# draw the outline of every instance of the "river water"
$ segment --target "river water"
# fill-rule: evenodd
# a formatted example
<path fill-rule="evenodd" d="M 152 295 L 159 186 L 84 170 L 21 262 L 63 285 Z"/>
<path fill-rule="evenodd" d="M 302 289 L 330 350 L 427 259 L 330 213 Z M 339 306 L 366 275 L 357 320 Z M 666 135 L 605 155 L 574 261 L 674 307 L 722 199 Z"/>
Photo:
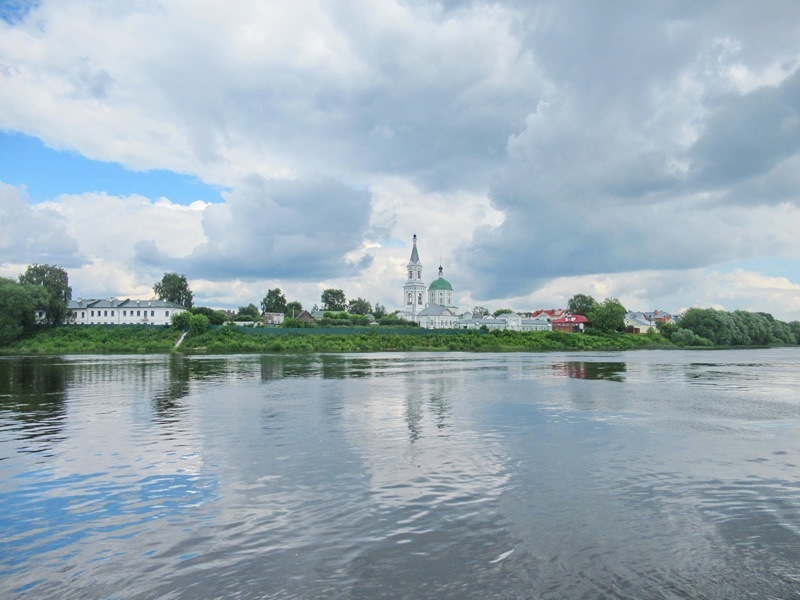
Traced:
<path fill-rule="evenodd" d="M 0 358 L 0 597 L 7 598 L 710 598 L 800 598 L 800 348 L 752 351 L 654 351 L 566 354 L 416 354 L 188 357 L 172 356 L 80 356 L 49 358 Z"/>

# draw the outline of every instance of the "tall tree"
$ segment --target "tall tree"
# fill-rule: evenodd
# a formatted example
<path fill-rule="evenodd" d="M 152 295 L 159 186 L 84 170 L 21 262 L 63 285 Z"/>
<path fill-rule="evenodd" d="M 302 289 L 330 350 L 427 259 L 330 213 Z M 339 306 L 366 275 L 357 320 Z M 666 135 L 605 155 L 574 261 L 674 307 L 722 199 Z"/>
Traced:
<path fill-rule="evenodd" d="M 592 296 L 584 294 L 575 294 L 568 302 L 567 309 L 570 314 L 577 315 L 588 316 L 598 305 L 597 301 Z"/>
<path fill-rule="evenodd" d="M 339 312 L 346 310 L 346 300 L 345 293 L 340 289 L 327 289 L 322 292 L 321 299 L 324 311 Z"/>
<path fill-rule="evenodd" d="M 587 317 L 593 328 L 609 333 L 617 331 L 622 331 L 624 328 L 624 319 L 627 312 L 626 308 L 615 298 L 606 298 L 603 302 L 597 305 L 590 313 Z"/>
<path fill-rule="evenodd" d="M 359 297 L 360 298 L 355 299 L 351 299 L 348 304 L 348 312 L 352 314 L 364 315 L 368 314 L 372 312 L 372 307 L 369 301 Z"/>
<path fill-rule="evenodd" d="M 372 314 L 377 320 L 386 315 L 386 307 L 381 304 L 376 302 Z"/>
<path fill-rule="evenodd" d="M 153 288 L 154 292 L 159 299 L 176 303 L 187 308 L 191 308 L 193 303 L 193 294 L 188 285 L 185 275 L 180 275 L 176 273 L 165 273 L 161 281 L 154 284 Z"/>
<path fill-rule="evenodd" d="M 0 346 L 13 342 L 26 332 L 34 328 L 36 322 L 35 311 L 49 302 L 49 292 L 42 286 L 18 283 L 10 279 L 0 278 Z"/>
<path fill-rule="evenodd" d="M 494 311 L 493 315 L 495 318 L 501 315 L 506 314 L 511 314 L 515 311 L 509 308 L 501 308 Z"/>
<path fill-rule="evenodd" d="M 25 273 L 19 276 L 19 283 L 40 286 L 47 291 L 47 297 L 43 306 L 36 307 L 45 311 L 47 324 L 58 324 L 67 319 L 67 306 L 71 298 L 72 291 L 69 284 L 67 271 L 58 266 L 33 264 L 26 269 Z"/>
<path fill-rule="evenodd" d="M 473 317 L 476 318 L 480 318 L 484 316 L 489 314 L 489 310 L 486 308 L 482 306 L 475 306 L 472 310 Z"/>
<path fill-rule="evenodd" d="M 251 303 L 246 306 L 240 306 L 234 320 L 245 321 L 250 320 L 254 321 L 260 319 L 261 315 L 258 308 L 253 304 Z"/>
<path fill-rule="evenodd" d="M 279 288 L 270 289 L 262 300 L 261 305 L 264 313 L 285 313 L 287 305 L 287 302 L 285 297 Z"/>
<path fill-rule="evenodd" d="M 285 312 L 287 316 L 291 317 L 295 317 L 300 314 L 303 310 L 302 304 L 298 301 L 291 301 L 286 304 Z"/>

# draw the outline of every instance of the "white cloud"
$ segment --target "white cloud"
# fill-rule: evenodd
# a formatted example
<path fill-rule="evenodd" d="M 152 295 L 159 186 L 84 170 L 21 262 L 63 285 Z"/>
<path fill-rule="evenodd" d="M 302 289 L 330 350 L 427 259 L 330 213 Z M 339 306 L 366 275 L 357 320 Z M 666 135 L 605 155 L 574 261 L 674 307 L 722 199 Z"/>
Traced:
<path fill-rule="evenodd" d="M 223 204 L 182 208 L 171 201 L 83 194 L 32 207 L 16 192 L 2 199 L 18 225 L 0 224 L 0 268 L 26 263 L 46 251 L 83 266 L 72 277 L 86 287 L 143 291 L 165 270 L 187 271 L 204 298 L 234 305 L 257 301 L 270 286 L 312 304 L 326 286 L 395 306 L 411 234 L 418 233 L 428 280 L 433 279 L 440 258 L 461 302 L 506 305 L 572 296 L 565 286 L 578 285 L 647 305 L 705 301 L 706 280 L 733 267 L 760 277 L 746 265 L 762 259 L 797 260 L 800 141 L 800 4 L 789 0 L 764 7 L 748 2 L 610 5 L 581 2 L 429 2 L 424 0 L 264 3 L 43 0 L 19 23 L 0 22 L 0 127 L 39 137 L 50 145 L 140 170 L 169 168 L 231 189 Z M 721 274 L 719 293 L 756 306 L 759 295 L 792 315 L 792 273 L 787 290 Z M 20 232 L 46 231 L 50 238 L 23 238 Z"/>
<path fill-rule="evenodd" d="M 54 264 L 69 268 L 85 261 L 79 252 L 77 242 L 68 232 L 64 220 L 46 206 L 31 206 L 25 201 L 24 190 L 0 182 L 0 263 L 31 263 Z"/>

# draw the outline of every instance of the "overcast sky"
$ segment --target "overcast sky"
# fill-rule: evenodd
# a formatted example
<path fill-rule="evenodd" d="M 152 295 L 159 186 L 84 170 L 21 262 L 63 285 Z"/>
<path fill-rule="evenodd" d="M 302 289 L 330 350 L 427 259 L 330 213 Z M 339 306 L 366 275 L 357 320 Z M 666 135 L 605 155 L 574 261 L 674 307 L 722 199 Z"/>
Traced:
<path fill-rule="evenodd" d="M 766 311 L 788 321 L 800 318 L 800 1 L 665 2 L 386 0 L 211 1 L 207 0 L 8 0 L 0 2 L 0 275 L 15 277 L 34 261 L 66 267 L 75 297 L 148 297 L 165 271 L 185 273 L 198 303 L 222 308 L 258 303 L 271 287 L 311 308 L 325 287 L 400 309 L 412 234 L 417 233 L 424 280 L 430 284 L 441 261 L 460 307 L 562 308 L 575 293 L 618 298 L 628 309 L 678 311 L 693 306 Z"/>

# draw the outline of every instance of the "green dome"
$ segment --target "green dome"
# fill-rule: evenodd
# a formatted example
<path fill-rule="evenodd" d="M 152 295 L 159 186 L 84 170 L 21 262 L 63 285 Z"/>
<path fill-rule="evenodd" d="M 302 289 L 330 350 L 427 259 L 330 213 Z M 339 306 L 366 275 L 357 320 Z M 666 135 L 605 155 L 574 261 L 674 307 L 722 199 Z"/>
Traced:
<path fill-rule="evenodd" d="M 429 287 L 429 291 L 453 291 L 451 284 L 444 278 L 440 277 L 432 282 Z"/>

